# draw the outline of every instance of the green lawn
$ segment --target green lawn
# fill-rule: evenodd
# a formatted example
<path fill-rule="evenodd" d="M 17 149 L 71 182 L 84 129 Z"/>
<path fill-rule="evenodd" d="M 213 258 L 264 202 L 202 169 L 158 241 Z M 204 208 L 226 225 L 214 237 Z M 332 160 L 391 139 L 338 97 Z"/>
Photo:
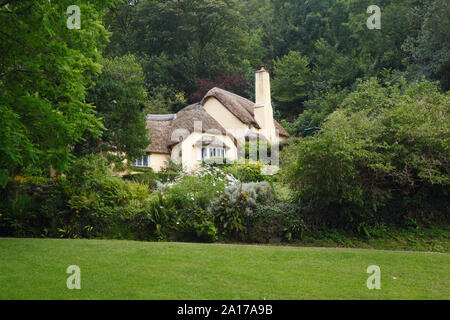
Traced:
<path fill-rule="evenodd" d="M 0 299 L 450 299 L 450 255 L 443 253 L 402 252 L 367 250 L 224 245 L 212 244 L 157 243 L 126 241 L 94 240 L 11 239 L 0 239 Z M 66 286 L 66 268 L 70 265 L 78 265 L 81 269 L 81 290 L 69 290 Z M 381 269 L 381 290 L 368 290 L 366 286 L 368 265 L 378 265 Z"/>

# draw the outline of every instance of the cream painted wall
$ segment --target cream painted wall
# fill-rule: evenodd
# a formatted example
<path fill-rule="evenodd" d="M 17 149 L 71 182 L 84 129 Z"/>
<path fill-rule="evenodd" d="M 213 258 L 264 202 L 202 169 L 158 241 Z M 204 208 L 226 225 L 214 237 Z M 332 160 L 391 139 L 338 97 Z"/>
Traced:
<path fill-rule="evenodd" d="M 175 145 L 174 145 L 172 149 L 171 156 L 172 162 L 173 160 L 176 164 L 180 164 L 182 160 L 181 156 L 182 156 L 181 144 L 179 143 Z"/>
<path fill-rule="evenodd" d="M 171 155 L 152 153 L 150 157 L 150 165 L 155 171 L 159 171 L 166 166 L 170 158 L 177 163 L 181 163 L 184 170 L 189 171 L 197 169 L 201 164 L 201 146 L 194 146 L 195 142 L 200 139 L 202 135 L 214 136 L 224 142 L 229 148 L 227 151 L 227 159 L 233 161 L 238 159 L 238 151 L 232 139 L 228 136 L 215 133 L 204 133 L 194 132 L 184 139 L 182 143 L 175 145 L 172 150 Z M 211 97 L 204 104 L 204 109 L 230 133 L 239 141 L 244 138 L 249 129 L 248 125 L 243 123 L 215 98 Z M 253 128 L 253 131 L 264 135 L 263 130 Z M 279 140 L 285 140 L 281 136 Z M 181 150 L 181 159 L 180 157 Z"/>
<path fill-rule="evenodd" d="M 191 171 L 197 169 L 201 164 L 201 146 L 193 146 L 201 137 L 205 135 L 210 136 L 214 136 L 224 142 L 227 147 L 226 158 L 232 161 L 237 160 L 237 149 L 230 137 L 223 135 L 207 133 L 192 132 L 181 144 L 182 156 L 182 162 L 183 170 L 187 171 Z"/>
<path fill-rule="evenodd" d="M 204 108 L 208 114 L 209 114 L 237 139 L 243 138 L 249 129 L 248 125 L 242 122 L 235 116 L 224 106 L 214 97 L 210 97 L 204 104 Z M 258 129 L 254 128 L 257 133 Z"/>
<path fill-rule="evenodd" d="M 204 103 L 204 109 L 230 133 L 239 141 L 244 141 L 241 140 L 250 129 L 248 125 L 243 123 L 215 98 L 211 97 Z M 262 124 L 270 121 L 270 125 L 265 129 L 252 128 L 253 131 L 264 136 L 273 144 L 283 140 L 283 137 L 277 137 L 274 123 L 273 122 L 273 115 L 269 116 L 272 111 L 271 103 L 268 108 L 263 107 L 255 108 L 255 118 L 260 125 L 264 125 Z"/>
<path fill-rule="evenodd" d="M 151 153 L 149 157 L 149 165 L 155 172 L 159 172 L 162 169 L 166 167 L 167 167 L 168 162 L 170 159 L 170 155 L 166 154 L 155 153 Z"/>

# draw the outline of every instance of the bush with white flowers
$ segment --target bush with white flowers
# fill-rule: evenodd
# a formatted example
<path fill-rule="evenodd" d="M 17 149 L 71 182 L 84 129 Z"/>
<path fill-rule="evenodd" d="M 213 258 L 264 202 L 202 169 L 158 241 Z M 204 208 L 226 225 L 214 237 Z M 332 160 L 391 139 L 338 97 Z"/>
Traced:
<path fill-rule="evenodd" d="M 213 199 L 208 209 L 214 217 L 218 228 L 222 235 L 228 238 L 234 238 L 238 240 L 243 240 L 249 222 L 259 204 L 265 204 L 275 199 L 275 194 L 273 188 L 267 181 L 262 182 L 241 183 L 228 186 L 220 196 Z"/>

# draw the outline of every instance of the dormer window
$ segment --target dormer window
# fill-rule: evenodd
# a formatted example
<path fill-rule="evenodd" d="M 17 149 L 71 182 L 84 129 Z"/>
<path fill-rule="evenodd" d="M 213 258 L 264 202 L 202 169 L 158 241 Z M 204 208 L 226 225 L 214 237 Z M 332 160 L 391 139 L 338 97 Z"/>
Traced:
<path fill-rule="evenodd" d="M 226 156 L 226 149 L 222 147 L 203 147 L 202 150 L 202 160 L 204 160 L 212 158 L 225 158 Z"/>

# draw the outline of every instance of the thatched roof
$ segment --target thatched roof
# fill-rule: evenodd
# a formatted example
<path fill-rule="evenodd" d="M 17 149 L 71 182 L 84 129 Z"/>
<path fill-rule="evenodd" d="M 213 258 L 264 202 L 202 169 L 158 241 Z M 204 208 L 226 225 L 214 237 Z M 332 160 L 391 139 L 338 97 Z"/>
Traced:
<path fill-rule="evenodd" d="M 204 109 L 201 104 L 197 103 L 184 108 L 178 112 L 176 119 L 173 120 L 171 128 L 173 134 L 177 129 L 180 133 L 188 131 L 189 133 L 196 132 L 206 132 L 220 134 L 226 134 L 226 130 L 210 115 Z M 169 137 L 168 143 L 169 147 L 182 141 L 182 137 L 179 137 L 177 133 L 174 137 Z"/>
<path fill-rule="evenodd" d="M 278 130 L 278 135 L 281 136 L 288 137 L 291 135 L 280 125 L 282 124 L 279 124 L 274 118 L 274 121 L 275 129 Z"/>
<path fill-rule="evenodd" d="M 213 88 L 206 94 L 201 103 L 190 105 L 181 110 L 177 114 L 163 115 L 147 115 L 147 126 L 152 136 L 152 142 L 145 151 L 149 152 L 170 154 L 170 147 L 180 142 L 186 137 L 183 133 L 188 134 L 195 132 L 223 134 L 227 134 L 225 128 L 204 110 L 203 106 L 208 98 L 214 97 L 218 100 L 233 114 L 241 121 L 247 124 L 252 124 L 255 128 L 260 128 L 254 116 L 254 112 L 255 104 L 249 100 L 227 91 L 219 88 Z M 274 119 L 274 125 L 280 136 L 289 137 L 289 133 Z M 266 139 L 258 134 L 253 134 L 250 130 L 245 139 L 259 138 L 260 140 Z"/>
<path fill-rule="evenodd" d="M 235 94 L 225 90 L 216 87 L 207 92 L 200 104 L 204 105 L 207 99 L 214 97 L 242 122 L 246 124 L 251 124 L 257 128 L 261 128 L 257 121 L 256 122 L 254 111 L 255 107 L 255 103 L 247 99 Z M 279 135 L 281 136 L 290 137 L 289 133 L 275 120 L 274 121 L 275 128 L 279 131 Z"/>
<path fill-rule="evenodd" d="M 168 149 L 167 142 L 171 134 L 171 126 L 173 119 L 163 120 L 154 120 L 158 117 L 151 117 L 154 115 L 147 115 L 147 128 L 149 131 L 150 136 L 152 140 L 151 144 L 147 147 L 146 152 L 161 153 L 166 154 L 170 154 L 170 150 Z"/>
<path fill-rule="evenodd" d="M 207 92 L 200 104 L 204 105 L 207 99 L 214 97 L 220 102 L 234 115 L 242 122 L 246 124 L 251 124 L 257 128 L 261 128 L 257 122 L 254 117 L 254 103 L 251 101 L 238 95 L 216 87 Z"/>
<path fill-rule="evenodd" d="M 197 140 L 194 144 L 196 146 L 205 146 L 216 147 L 220 147 L 224 148 L 229 149 L 230 147 L 226 145 L 223 141 L 214 136 L 202 136 L 201 138 Z"/>
<path fill-rule="evenodd" d="M 226 134 L 226 130 L 211 116 L 207 113 L 201 105 L 199 103 L 191 105 L 181 110 L 175 115 L 147 115 L 147 128 L 152 138 L 152 142 L 146 149 L 147 152 L 170 154 L 170 147 L 180 142 L 189 134 L 193 132 L 205 132 L 221 134 Z"/>
<path fill-rule="evenodd" d="M 171 120 L 175 119 L 177 115 L 175 114 L 150 114 L 146 116 L 147 120 L 161 120 L 159 121 L 166 120 Z"/>
<path fill-rule="evenodd" d="M 255 132 L 251 130 L 247 131 L 244 137 L 246 141 L 254 141 L 258 140 L 263 141 L 267 141 L 267 138 L 265 136 Z"/>

